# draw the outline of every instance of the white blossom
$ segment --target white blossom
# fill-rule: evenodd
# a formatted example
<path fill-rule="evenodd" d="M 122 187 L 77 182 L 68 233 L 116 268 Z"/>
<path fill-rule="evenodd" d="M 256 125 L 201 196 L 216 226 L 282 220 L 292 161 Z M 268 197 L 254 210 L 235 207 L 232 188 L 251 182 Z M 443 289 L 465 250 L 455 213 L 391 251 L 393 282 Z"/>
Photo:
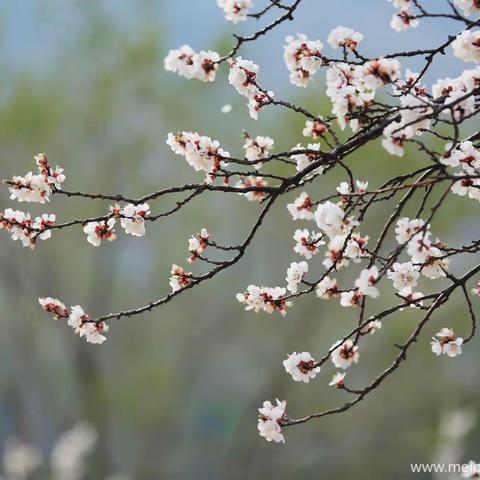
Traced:
<path fill-rule="evenodd" d="M 253 6 L 252 0 L 217 0 L 217 4 L 224 12 L 226 20 L 230 21 L 235 24 L 246 20 L 250 11 Z"/>
<path fill-rule="evenodd" d="M 336 26 L 330 33 L 327 40 L 330 46 L 335 49 L 340 47 L 344 47 L 351 50 L 356 50 L 358 44 L 362 41 L 363 37 L 362 33 L 356 32 L 350 28 L 342 26 Z"/>
<path fill-rule="evenodd" d="M 293 294 L 297 293 L 298 287 L 304 277 L 308 272 L 308 266 L 307 262 L 304 261 L 300 262 L 292 262 L 287 270 L 287 275 L 286 279 L 287 283 L 287 289 Z"/>
<path fill-rule="evenodd" d="M 88 222 L 82 230 L 87 234 L 87 241 L 91 244 L 95 246 L 100 246 L 102 240 L 112 241 L 116 239 L 116 236 L 114 228 L 115 222 L 115 218 L 109 218 L 108 220 L 95 222 Z"/>
<path fill-rule="evenodd" d="M 315 361 L 309 352 L 295 353 L 290 354 L 283 363 L 285 369 L 292 377 L 293 381 L 308 383 L 309 381 L 314 379 L 321 369 L 319 366 L 315 366 Z"/>
<path fill-rule="evenodd" d="M 119 213 L 121 217 L 120 222 L 126 233 L 135 236 L 145 236 L 145 219 L 150 213 L 150 208 L 148 203 L 133 205 L 135 204 L 129 204 L 122 208 Z"/>
<path fill-rule="evenodd" d="M 306 192 L 302 192 L 299 197 L 296 198 L 294 202 L 287 205 L 287 208 L 292 217 L 293 220 L 303 219 L 306 220 L 314 220 L 313 206 L 311 200 L 309 196 Z"/>
<path fill-rule="evenodd" d="M 469 30 L 465 30 L 460 33 L 452 43 L 453 52 L 455 56 L 466 62 L 480 62 L 480 30 L 475 31 Z"/>
<path fill-rule="evenodd" d="M 331 360 L 334 365 L 338 368 L 345 369 L 349 368 L 353 363 L 358 363 L 359 358 L 358 347 L 350 340 L 346 340 L 344 343 L 338 342 L 330 347 L 334 349 L 331 354 Z"/>
<path fill-rule="evenodd" d="M 277 443 L 286 443 L 282 432 L 282 422 L 285 415 L 286 401 L 280 402 L 277 398 L 275 406 L 269 401 L 265 401 L 259 411 L 258 425 L 257 426 L 260 436 L 264 437 L 268 442 L 273 441 Z"/>
<path fill-rule="evenodd" d="M 417 281 L 420 275 L 419 271 L 419 267 L 413 265 L 412 262 L 399 263 L 397 262 L 393 264 L 392 269 L 387 272 L 388 278 L 392 280 L 394 288 L 397 290 L 402 290 L 406 288 L 413 288 L 417 285 Z"/>
<path fill-rule="evenodd" d="M 379 296 L 379 292 L 376 286 L 375 287 L 379 275 L 378 268 L 375 266 L 370 267 L 370 268 L 362 270 L 359 277 L 355 282 L 355 285 L 359 292 L 364 295 L 372 298 L 376 298 Z"/>
<path fill-rule="evenodd" d="M 446 328 L 442 328 L 441 331 L 436 334 L 431 343 L 432 352 L 438 356 L 442 354 L 445 354 L 450 357 L 454 357 L 460 355 L 462 352 L 462 348 L 463 340 L 461 337 L 457 337 L 452 329 Z"/>
<path fill-rule="evenodd" d="M 301 87 L 306 87 L 312 75 L 315 74 L 322 64 L 322 59 L 321 52 L 323 45 L 319 40 L 314 41 L 308 40 L 306 34 L 298 33 L 296 37 L 291 36 L 287 36 L 285 40 L 284 53 L 284 59 L 287 67 L 290 73 L 290 82 L 294 85 Z"/>

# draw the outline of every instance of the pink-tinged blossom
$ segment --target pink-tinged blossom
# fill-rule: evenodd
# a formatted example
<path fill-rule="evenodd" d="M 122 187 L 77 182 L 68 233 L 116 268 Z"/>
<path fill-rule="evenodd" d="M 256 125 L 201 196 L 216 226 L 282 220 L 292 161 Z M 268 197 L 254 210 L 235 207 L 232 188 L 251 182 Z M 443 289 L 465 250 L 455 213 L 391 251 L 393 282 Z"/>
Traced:
<path fill-rule="evenodd" d="M 303 219 L 304 220 L 313 220 L 314 218 L 313 205 L 310 197 L 306 192 L 302 192 L 299 197 L 296 198 L 294 202 L 287 205 L 287 208 L 293 220 Z"/>
<path fill-rule="evenodd" d="M 89 222 L 84 226 L 83 230 L 87 235 L 87 241 L 94 246 L 100 246 L 102 241 L 102 240 L 113 241 L 116 239 L 116 235 L 114 227 L 116 222 L 114 218 L 109 218 L 108 220 L 95 222 Z"/>
<path fill-rule="evenodd" d="M 349 368 L 352 364 L 357 363 L 359 359 L 358 346 L 354 345 L 353 340 L 346 340 L 344 343 L 338 342 L 331 347 L 335 348 L 331 354 L 331 360 L 334 365 L 338 368 L 345 369 Z"/>
<path fill-rule="evenodd" d="M 217 0 L 217 5 L 223 10 L 226 20 L 230 21 L 235 24 L 247 20 L 249 12 L 253 6 L 252 0 Z"/>
<path fill-rule="evenodd" d="M 346 374 L 345 372 L 336 372 L 333 376 L 329 384 L 329 386 L 333 386 L 336 388 L 340 389 L 344 387 L 344 381 Z"/>
<path fill-rule="evenodd" d="M 190 284 L 192 277 L 192 273 L 186 271 L 181 267 L 173 263 L 171 270 L 171 276 L 169 282 L 172 292 L 176 292 L 186 287 Z"/>
<path fill-rule="evenodd" d="M 321 240 L 322 236 L 314 232 L 310 232 L 306 229 L 301 230 L 297 229 L 294 234 L 294 240 L 297 242 L 293 250 L 300 255 L 304 256 L 307 260 L 311 258 L 318 253 L 318 247 L 325 244 L 325 242 Z"/>
<path fill-rule="evenodd" d="M 309 383 L 309 381 L 314 379 L 321 369 L 318 365 L 317 367 L 314 359 L 309 352 L 296 353 L 295 352 L 290 355 L 283 362 L 286 371 L 291 375 L 293 380 L 297 382 Z"/>
<path fill-rule="evenodd" d="M 447 328 L 443 328 L 433 337 L 433 341 L 431 343 L 432 352 L 438 356 L 442 354 L 445 354 L 451 358 L 462 354 L 462 348 L 463 340 L 461 337 L 457 337 L 452 329 Z"/>
<path fill-rule="evenodd" d="M 322 64 L 322 58 L 321 51 L 324 45 L 318 40 L 314 41 L 308 40 L 306 34 L 298 33 L 296 37 L 291 36 L 287 36 L 285 40 L 284 53 L 284 58 L 286 66 L 290 73 L 290 82 L 294 85 L 301 87 L 306 87 L 313 74 L 318 71 Z"/>
<path fill-rule="evenodd" d="M 292 294 L 296 294 L 298 290 L 298 286 L 302 281 L 304 277 L 308 272 L 308 266 L 307 262 L 304 261 L 300 262 L 292 262 L 287 270 L 287 275 L 286 279 L 287 283 L 287 288 Z"/>
<path fill-rule="evenodd" d="M 341 47 L 344 47 L 350 50 L 356 50 L 358 45 L 362 41 L 363 37 L 362 33 L 356 32 L 350 28 L 342 26 L 336 26 L 330 33 L 327 40 L 330 46 L 334 49 Z"/>
<path fill-rule="evenodd" d="M 452 45 L 453 51 L 455 56 L 459 58 L 465 62 L 480 62 L 480 30 L 475 31 L 469 30 L 465 30 L 457 35 L 456 39 L 453 41 Z"/>
<path fill-rule="evenodd" d="M 286 401 L 280 402 L 277 398 L 275 406 L 269 401 L 265 401 L 259 410 L 258 426 L 257 424 L 260 436 L 264 437 L 268 442 L 273 441 L 277 443 L 286 443 L 282 432 L 282 427 L 285 416 Z"/>

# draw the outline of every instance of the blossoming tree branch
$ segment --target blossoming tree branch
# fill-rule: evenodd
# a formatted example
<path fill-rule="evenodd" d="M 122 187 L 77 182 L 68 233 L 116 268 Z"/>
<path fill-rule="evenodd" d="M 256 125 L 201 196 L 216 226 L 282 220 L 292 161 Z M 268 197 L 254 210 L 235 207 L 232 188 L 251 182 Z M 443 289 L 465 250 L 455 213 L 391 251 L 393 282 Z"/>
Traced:
<path fill-rule="evenodd" d="M 337 370 L 328 384 L 351 394 L 350 402 L 295 419 L 286 413 L 286 401 L 265 402 L 259 410 L 258 431 L 267 441 L 284 442 L 284 428 L 350 409 L 383 383 L 405 361 L 409 348 L 419 340 L 422 349 L 429 340 L 421 337 L 425 326 L 440 316 L 436 314 L 457 291 L 464 298 L 464 322 L 454 326 L 463 332 L 459 336 L 450 325 L 442 325 L 429 347 L 435 355 L 457 356 L 476 333 L 474 298 L 480 296 L 479 265 L 463 261 L 471 267 L 457 275 L 450 273 L 457 257 L 473 256 L 480 251 L 480 238 L 466 239 L 459 245 L 450 245 L 435 236 L 434 221 L 447 221 L 441 214 L 452 195 L 460 195 L 466 203 L 480 201 L 480 132 L 475 131 L 475 118 L 479 111 L 480 69 L 480 20 L 471 18 L 480 13 L 479 0 L 446 0 L 437 4 L 444 11 L 427 11 L 420 0 L 390 0 L 395 8 L 390 26 L 398 32 L 420 27 L 419 23 L 443 18 L 452 25 L 441 44 L 409 51 L 387 52 L 381 57 L 371 59 L 362 53 L 363 34 L 341 25 L 330 31 L 326 44 L 300 33 L 285 38 L 284 59 L 292 86 L 307 88 L 313 77 L 323 70 L 326 76 L 326 95 L 331 101 L 331 115 L 323 117 L 277 96 L 261 81 L 261 67 L 240 55 L 243 46 L 269 34 L 271 30 L 294 19 L 303 0 L 268 0 L 256 9 L 251 0 L 217 0 L 228 22 L 251 21 L 257 30 L 249 36 L 235 35 L 232 49 L 224 55 L 210 50 L 196 51 L 186 44 L 169 52 L 164 61 L 166 70 L 192 81 L 223 81 L 223 67 L 233 89 L 245 98 L 249 114 L 255 120 L 266 108 L 290 109 L 305 120 L 305 128 L 297 133 L 299 142 L 288 151 L 276 151 L 273 138 L 245 134 L 244 151 L 231 154 L 221 142 L 198 132 L 184 131 L 169 133 L 167 141 L 174 155 L 182 157 L 193 168 L 192 183 L 165 187 L 138 199 L 119 194 L 78 192 L 64 188 L 65 173 L 42 153 L 35 156 L 36 171 L 6 181 L 13 201 L 46 204 L 54 195 L 110 202 L 103 216 L 58 222 L 52 212 L 33 217 L 28 212 L 7 208 L 0 216 L 0 226 L 24 246 L 32 248 L 67 228 L 82 228 L 88 242 L 95 247 L 114 240 L 121 231 L 127 235 L 144 236 L 148 225 L 180 211 L 209 190 L 221 195 L 243 195 L 247 201 L 260 204 L 259 210 L 254 208 L 251 228 L 237 245 L 225 245 L 205 228 L 188 240 L 188 264 L 208 264 L 208 272 L 201 275 L 175 264 L 171 267 L 170 292 L 141 307 L 94 317 L 86 313 L 80 305 L 68 307 L 55 297 L 39 298 L 42 308 L 69 326 L 89 343 L 102 344 L 112 320 L 132 317 L 155 309 L 240 262 L 275 202 L 285 205 L 285 216 L 300 225 L 292 238 L 292 254 L 298 258 L 285 267 L 286 275 L 284 286 L 249 285 L 235 297 L 248 311 L 285 315 L 301 297 L 312 295 L 322 301 L 338 301 L 341 307 L 351 309 L 354 325 L 325 352 L 293 352 L 282 363 L 294 381 L 307 383 L 320 377 L 330 361 Z M 405 309 L 417 309 L 419 319 L 408 337 L 399 343 L 389 366 L 362 388 L 349 388 L 345 371 L 358 363 L 368 339 L 394 314 Z M 402 157 L 408 144 L 425 165 L 393 177 L 381 185 L 370 185 L 367 178 L 356 178 L 349 156 L 379 139 L 387 155 Z M 441 78 L 427 86 L 423 80 L 431 65 L 442 55 L 452 55 L 464 61 L 467 68 L 454 78 Z M 321 198 L 311 198 L 308 187 L 334 170 L 343 172 L 346 179 Z M 382 210 L 384 227 L 374 238 L 369 238 L 367 223 L 373 207 L 380 202 L 393 206 Z M 401 63 L 413 58 L 422 61 L 418 73 L 403 68 Z M 388 308 L 378 311 L 374 303 L 381 294 L 392 301 Z M 337 272 L 351 269 L 351 281 L 338 281 Z M 258 28 L 267 13 L 275 12 L 276 20 Z M 162 210 L 162 199 L 175 198 L 174 207 Z M 276 174 L 275 164 L 287 166 L 288 174 Z M 409 218 L 402 212 L 413 205 L 416 215 Z M 434 286 L 437 279 L 448 280 L 447 287 Z M 323 261 L 314 266 L 308 262 L 318 255 Z M 422 294 L 422 288 L 434 293 Z"/>

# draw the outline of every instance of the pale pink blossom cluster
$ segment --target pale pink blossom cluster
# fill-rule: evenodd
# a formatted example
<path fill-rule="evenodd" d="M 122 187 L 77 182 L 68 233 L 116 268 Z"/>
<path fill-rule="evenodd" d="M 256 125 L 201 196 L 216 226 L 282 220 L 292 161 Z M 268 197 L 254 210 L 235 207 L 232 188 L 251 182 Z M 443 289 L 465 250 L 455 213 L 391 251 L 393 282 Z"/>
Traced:
<path fill-rule="evenodd" d="M 45 240 L 51 238 L 51 228 L 55 223 L 56 218 L 54 214 L 43 214 L 32 220 L 30 213 L 7 208 L 0 215 L 0 229 L 4 229 L 10 233 L 12 240 L 16 241 L 20 241 L 23 247 L 28 247 L 32 250 L 36 245 L 38 239 Z"/>
<path fill-rule="evenodd" d="M 235 24 L 236 23 L 244 21 L 247 19 L 253 4 L 252 0 L 217 0 L 217 4 L 224 12 L 226 20 L 230 21 Z"/>
<path fill-rule="evenodd" d="M 249 136 L 246 136 L 244 145 L 243 147 L 245 151 L 245 157 L 249 162 L 256 162 L 253 164 L 254 168 L 258 170 L 262 168 L 262 163 L 257 161 L 269 157 L 269 153 L 274 147 L 274 141 L 272 138 L 264 136 L 257 136 L 253 138 Z"/>
<path fill-rule="evenodd" d="M 361 122 L 355 116 L 356 109 L 368 106 L 373 100 L 378 89 L 396 81 L 400 75 L 400 63 L 394 59 L 381 58 L 368 61 L 361 65 L 351 65 L 347 63 L 333 63 L 327 67 L 327 88 L 326 92 L 332 102 L 332 112 L 343 130 L 347 124 L 355 131 L 361 127 Z"/>
<path fill-rule="evenodd" d="M 103 334 L 109 330 L 109 326 L 104 321 L 96 322 L 90 321 L 89 317 L 80 305 L 72 306 L 69 312 L 64 303 L 57 299 L 50 297 L 38 298 L 39 303 L 43 310 L 54 314 L 54 319 L 59 320 L 66 319 L 68 325 L 74 329 L 75 333 L 84 338 L 88 343 L 97 344 L 102 344 L 107 339 Z"/>
<path fill-rule="evenodd" d="M 249 311 L 252 310 L 256 313 L 263 311 L 270 314 L 276 311 L 285 316 L 287 312 L 285 308 L 291 307 L 292 303 L 286 299 L 286 289 L 279 287 L 260 287 L 253 285 L 249 285 L 244 293 L 238 293 L 236 296 L 237 301 L 245 305 L 245 310 Z"/>
<path fill-rule="evenodd" d="M 437 279 L 446 276 L 446 272 L 449 268 L 450 260 L 442 253 L 443 243 L 438 239 L 432 242 L 431 235 L 430 226 L 425 224 L 421 219 L 411 219 L 404 217 L 397 221 L 395 230 L 397 242 L 401 245 L 406 244 L 406 249 L 411 261 L 403 264 L 397 263 L 388 274 L 394 283 L 394 287 L 401 292 L 406 293 L 414 287 L 415 287 L 419 272 L 429 279 Z"/>
<path fill-rule="evenodd" d="M 296 37 L 292 36 L 287 36 L 285 40 L 284 53 L 284 57 L 285 63 L 290 74 L 290 82 L 294 85 L 301 87 L 306 87 L 314 74 L 319 70 L 322 64 L 322 56 L 321 51 L 324 45 L 318 40 L 313 41 L 308 39 L 306 34 L 298 33 Z"/>
<path fill-rule="evenodd" d="M 261 190 L 261 187 L 265 187 L 269 184 L 263 177 L 259 176 L 248 176 L 246 177 L 241 177 L 235 185 L 236 188 L 243 189 L 253 187 L 258 187 L 258 190 L 250 190 L 244 193 L 239 194 L 246 197 L 248 201 L 262 201 L 266 196 L 266 192 Z"/>
<path fill-rule="evenodd" d="M 442 164 L 458 169 L 455 174 L 464 178 L 455 182 L 451 189 L 453 193 L 462 196 L 467 196 L 472 199 L 480 200 L 480 152 L 474 146 L 472 142 L 468 141 L 462 141 L 454 148 L 452 144 L 446 144 L 445 153 L 441 159 Z"/>
<path fill-rule="evenodd" d="M 164 66 L 165 70 L 170 71 L 188 79 L 197 79 L 206 82 L 210 82 L 214 81 L 217 73 L 220 57 L 218 53 L 214 51 L 203 51 L 197 52 L 187 45 L 184 45 L 177 49 L 170 50 L 164 61 Z"/>
<path fill-rule="evenodd" d="M 259 410 L 258 425 L 259 434 L 268 441 L 273 441 L 277 443 L 286 443 L 282 431 L 282 427 L 285 417 L 286 401 L 280 402 L 277 398 L 275 406 L 269 401 L 265 401 Z"/>
<path fill-rule="evenodd" d="M 257 84 L 257 77 L 259 69 L 258 65 L 249 60 L 244 59 L 238 56 L 237 58 L 228 60 L 230 67 L 228 78 L 229 82 L 237 91 L 241 95 L 246 97 L 248 101 L 248 110 L 252 119 L 258 119 L 258 112 L 263 106 L 270 103 L 274 95 L 272 91 L 262 91 Z"/>
<path fill-rule="evenodd" d="M 432 352 L 438 356 L 444 354 L 450 357 L 456 357 L 462 353 L 462 348 L 463 340 L 461 337 L 457 337 L 452 329 L 448 328 L 443 328 L 433 337 L 433 341 L 431 343 Z"/>
<path fill-rule="evenodd" d="M 363 40 L 363 34 L 357 32 L 350 28 L 342 26 L 338 26 L 330 32 L 327 40 L 330 46 L 334 49 L 342 47 L 353 51 L 357 49 L 358 44 Z"/>
<path fill-rule="evenodd" d="M 480 12 L 480 3 L 476 0 L 453 0 L 453 2 L 457 7 L 461 8 L 464 14 L 467 15 L 471 15 Z"/>
<path fill-rule="evenodd" d="M 389 0 L 398 10 L 393 16 L 390 25 L 393 29 L 399 32 L 405 31 L 409 28 L 414 28 L 418 26 L 419 22 L 415 17 L 411 11 L 412 1 L 410 0 Z"/>
<path fill-rule="evenodd" d="M 480 62 L 480 30 L 473 31 L 471 30 L 465 30 L 458 35 L 452 44 L 453 51 L 455 56 L 466 62 Z"/>
<path fill-rule="evenodd" d="M 62 188 L 62 184 L 65 180 L 63 169 L 57 166 L 54 168 L 49 165 L 46 153 L 39 153 L 34 158 L 38 169 L 38 173 L 34 174 L 30 171 L 24 176 L 14 176 L 9 187 L 10 195 L 10 199 L 24 202 L 44 203 L 49 200 L 53 192 Z"/>
<path fill-rule="evenodd" d="M 184 156 L 188 164 L 193 167 L 196 171 L 202 171 L 206 172 L 205 182 L 212 182 L 216 177 L 220 168 L 229 165 L 223 159 L 230 157 L 230 153 L 220 148 L 220 144 L 217 140 L 213 140 L 209 137 L 200 135 L 197 133 L 183 131 L 176 134 L 170 133 L 168 135 L 167 143 L 175 154 Z"/>

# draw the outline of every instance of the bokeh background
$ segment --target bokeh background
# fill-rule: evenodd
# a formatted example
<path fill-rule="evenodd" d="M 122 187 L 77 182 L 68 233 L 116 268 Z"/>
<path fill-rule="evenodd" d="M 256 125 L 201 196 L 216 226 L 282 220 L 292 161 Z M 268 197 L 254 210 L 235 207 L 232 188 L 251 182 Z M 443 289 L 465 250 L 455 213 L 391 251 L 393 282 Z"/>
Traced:
<path fill-rule="evenodd" d="M 307 350 L 318 356 L 353 326 L 353 312 L 310 296 L 300 299 L 285 318 L 244 312 L 233 296 L 250 284 L 282 285 L 287 265 L 294 260 L 292 234 L 301 225 L 290 222 L 284 202 L 279 202 L 241 263 L 147 315 L 114 323 L 104 346 L 88 345 L 40 310 L 36 297 L 49 295 L 61 298 L 68 305 L 80 303 L 92 316 L 144 304 L 167 293 L 171 262 L 186 264 L 187 238 L 205 226 L 217 241 L 224 244 L 244 236 L 259 209 L 239 196 L 211 193 L 170 219 L 148 225 L 147 237 L 137 239 L 120 234 L 118 241 L 95 248 L 88 244 L 80 228 L 58 232 L 32 252 L 12 242 L 3 231 L 0 240 L 0 445 L 14 436 L 39 447 L 47 459 L 59 434 L 81 420 L 90 422 L 98 430 L 98 445 L 89 458 L 86 479 L 101 479 L 120 471 L 137 480 L 182 479 L 226 479 L 410 478 L 410 462 L 479 460 L 480 436 L 475 416 L 479 406 L 478 341 L 474 340 L 459 359 L 435 358 L 430 351 L 429 337 L 442 326 L 451 326 L 466 336 L 469 320 L 459 298 L 438 312 L 400 370 L 366 400 L 347 413 L 286 430 L 286 446 L 267 444 L 256 432 L 256 410 L 264 399 L 287 399 L 289 415 L 295 417 L 344 403 L 348 396 L 327 386 L 335 369 L 328 365 L 316 381 L 307 385 L 292 382 L 280 363 L 289 352 Z M 52 162 L 66 168 L 66 188 L 138 196 L 165 186 L 202 179 L 179 157 L 173 156 L 165 142 L 168 131 L 195 130 L 219 139 L 225 149 L 240 155 L 243 128 L 254 135 L 272 135 L 280 151 L 302 141 L 303 119 L 284 110 L 265 110 L 257 123 L 250 119 L 243 101 L 228 84 L 224 67 L 214 85 L 184 80 L 163 71 L 163 58 L 169 49 L 187 43 L 198 49 L 229 50 L 232 30 L 253 31 L 255 20 L 236 28 L 226 22 L 213 0 L 98 0 L 3 0 L 0 4 L 0 175 L 1 179 L 33 169 L 33 154 L 45 150 Z M 304 0 L 295 23 L 288 23 L 241 53 L 260 64 L 262 85 L 325 115 L 330 109 L 320 76 L 307 91 L 290 86 L 282 57 L 283 36 L 301 31 L 326 43 L 327 32 L 340 23 L 365 33 L 364 50 L 367 55 L 437 44 L 461 27 L 441 20 L 424 22 L 414 31 L 399 35 L 388 27 L 394 7 L 384 0 L 328 2 Z M 385 368 L 397 353 L 393 344 L 407 337 L 419 314 L 409 310 L 386 321 L 382 330 L 369 340 L 358 367 L 347 372 L 352 387 L 364 385 Z M 405 158 L 390 157 L 376 143 L 348 160 L 357 176 L 375 186 L 392 174 L 424 163 L 413 150 Z M 455 198 L 432 228 L 442 239 L 454 245 L 479 236 L 478 206 L 467 200 Z M 48 206 L 28 205 L 30 212 L 53 211 L 59 220 L 100 215 L 109 205 L 104 202 L 55 197 Z M 434 64 L 427 83 L 440 76 L 458 76 L 462 67 L 449 52 Z M 336 171 L 308 190 L 314 197 L 334 191 L 344 173 Z M 384 206 L 368 218 L 362 232 L 374 237 L 387 213 Z M 151 202 L 153 211 L 166 210 L 173 200 Z M 12 205 L 5 187 L 0 193 L 1 210 Z M 459 273 L 476 259 L 466 258 L 453 268 Z M 48 462 L 33 478 L 49 478 Z M 229 102 L 234 110 L 226 116 L 219 109 Z M 376 307 L 395 300 L 390 292 Z M 434 9 L 440 2 L 426 1 Z"/>

